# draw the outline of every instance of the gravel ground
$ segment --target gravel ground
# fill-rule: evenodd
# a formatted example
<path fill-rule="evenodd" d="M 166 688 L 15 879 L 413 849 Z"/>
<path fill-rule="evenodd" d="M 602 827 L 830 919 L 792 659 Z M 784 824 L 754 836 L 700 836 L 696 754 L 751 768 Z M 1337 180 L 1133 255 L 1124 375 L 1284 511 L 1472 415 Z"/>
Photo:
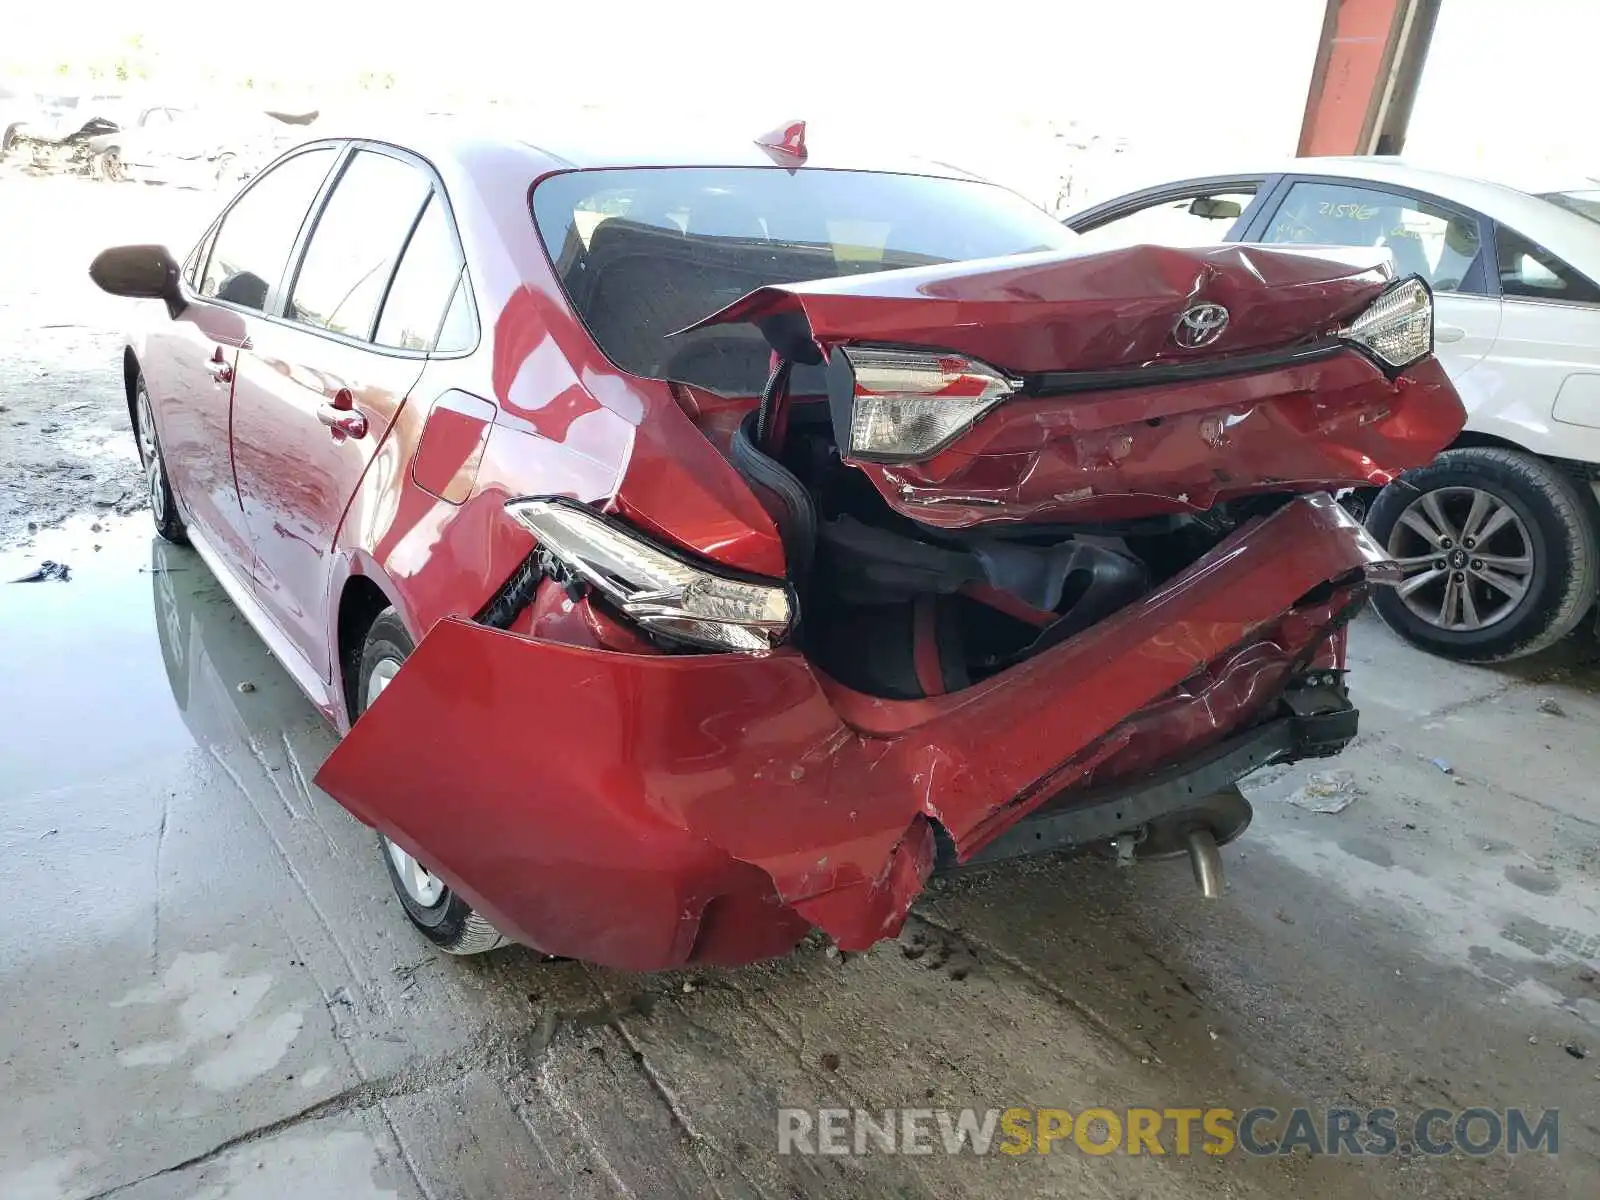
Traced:
<path fill-rule="evenodd" d="M 125 513 L 146 507 L 120 374 L 123 330 L 131 305 L 99 291 L 89 280 L 86 268 L 99 249 L 124 243 L 165 242 L 184 254 L 216 208 L 219 197 L 205 193 L 133 184 L 102 184 L 74 177 L 36 177 L 13 167 L 0 167 L 0 227 L 4 233 L 5 279 L 0 288 L 0 490 L 0 545 L 35 526 L 52 527 L 74 512 L 99 509 Z"/>
<path fill-rule="evenodd" d="M 1365 617 L 1353 632 L 1353 682 L 1363 734 L 1342 756 L 1254 779 L 1255 823 L 1226 856 L 1227 896 L 1202 904 L 1182 862 L 1122 870 L 1099 858 L 1057 859 L 935 884 L 898 940 L 841 960 L 817 942 L 774 964 L 641 977 L 542 960 L 517 947 L 465 962 L 434 955 L 400 917 L 370 833 L 309 784 L 333 739 L 192 553 L 153 542 L 139 492 L 118 373 L 118 303 L 94 292 L 83 271 L 94 249 L 123 240 L 192 240 L 215 198 L 129 186 L 0 176 L 0 216 L 9 258 L 0 291 L 0 580 L 47 556 L 73 564 L 71 581 L 0 585 L 0 841 L 8 908 L 0 933 L 0 1194 L 6 1200 L 577 1196 L 872 1197 L 1586 1197 L 1600 1196 L 1600 805 L 1600 677 L 1590 633 L 1514 670 L 1461 669 L 1413 652 Z M 1560 1109 L 1560 1153 L 1337 1158 L 1177 1155 L 1091 1155 L 1061 1143 L 1051 1155 L 802 1157 L 776 1154 L 777 1107 L 1214 1106 Z"/>

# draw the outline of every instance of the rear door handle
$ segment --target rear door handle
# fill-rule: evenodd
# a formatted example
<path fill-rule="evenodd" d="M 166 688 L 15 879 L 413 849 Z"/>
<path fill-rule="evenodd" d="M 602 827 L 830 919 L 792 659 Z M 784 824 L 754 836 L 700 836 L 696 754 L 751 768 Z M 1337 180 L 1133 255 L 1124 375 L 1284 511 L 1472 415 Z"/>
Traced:
<path fill-rule="evenodd" d="M 1446 324 L 1436 324 L 1435 329 L 1435 342 L 1440 343 L 1452 343 L 1462 340 L 1466 335 L 1466 330 L 1462 327 Z"/>

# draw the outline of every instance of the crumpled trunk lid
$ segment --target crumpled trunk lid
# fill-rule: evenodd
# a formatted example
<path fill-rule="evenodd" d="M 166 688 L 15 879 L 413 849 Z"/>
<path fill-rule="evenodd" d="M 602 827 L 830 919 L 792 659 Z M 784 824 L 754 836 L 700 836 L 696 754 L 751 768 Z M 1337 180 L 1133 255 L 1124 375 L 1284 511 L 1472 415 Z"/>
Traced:
<path fill-rule="evenodd" d="M 968 354 L 1015 374 L 1113 369 L 1248 353 L 1322 337 L 1371 301 L 1392 277 L 1386 250 L 1332 248 L 1305 249 L 1223 245 L 1194 249 L 1142 246 L 1078 255 L 1057 251 L 856 275 L 758 289 L 692 327 L 752 321 L 764 329 L 780 353 L 804 362 L 806 340 L 825 346 L 854 342 L 926 346 Z M 1228 323 L 1215 340 L 1194 348 L 1180 345 L 1173 332 L 1180 317 L 1196 303 L 1219 304 L 1228 311 Z"/>
<path fill-rule="evenodd" d="M 1393 280 L 1386 250 L 1226 245 L 1194 249 L 1141 246 L 1084 255 L 1051 252 L 851 276 L 758 289 L 697 324 L 755 323 L 779 355 L 803 364 L 821 361 L 845 346 L 879 346 L 965 355 L 1018 378 L 1017 390 L 928 457 L 890 463 L 851 456 L 840 398 L 833 398 L 835 433 L 844 457 L 868 476 L 890 507 L 923 524 L 954 529 L 996 522 L 1091 522 L 1199 511 L 1249 493 L 1315 491 L 1384 484 L 1402 470 L 1427 463 L 1459 431 L 1465 414 L 1447 377 L 1431 356 L 1392 373 L 1337 335 Z"/>

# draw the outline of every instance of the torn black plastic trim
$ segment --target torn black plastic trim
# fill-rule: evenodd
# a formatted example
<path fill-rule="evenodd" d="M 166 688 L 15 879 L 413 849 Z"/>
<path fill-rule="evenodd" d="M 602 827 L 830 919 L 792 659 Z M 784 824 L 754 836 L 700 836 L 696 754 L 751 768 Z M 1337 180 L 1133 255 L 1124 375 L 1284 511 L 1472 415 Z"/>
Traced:
<path fill-rule="evenodd" d="M 498 629 L 508 629 L 522 611 L 531 603 L 539 584 L 548 575 L 542 564 L 542 552 L 536 549 L 530 553 L 494 594 L 474 619 L 477 623 Z"/>

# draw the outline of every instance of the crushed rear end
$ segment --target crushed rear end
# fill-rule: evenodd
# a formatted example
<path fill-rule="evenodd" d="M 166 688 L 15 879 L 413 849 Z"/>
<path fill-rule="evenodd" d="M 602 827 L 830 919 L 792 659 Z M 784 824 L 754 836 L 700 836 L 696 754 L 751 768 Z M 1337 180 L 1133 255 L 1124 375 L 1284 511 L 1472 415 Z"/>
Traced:
<path fill-rule="evenodd" d="M 1204 867 L 1249 818 L 1228 793 L 1236 777 L 1264 762 L 1337 752 L 1356 731 L 1344 683 L 1345 624 L 1391 565 L 1331 493 L 1424 463 L 1461 428 L 1462 408 L 1431 352 L 1431 300 L 1420 280 L 1394 281 L 1385 260 L 1356 252 L 1138 249 L 1093 255 L 1045 254 L 928 266 L 758 289 L 682 334 L 684 341 L 754 328 L 773 367 L 758 405 L 697 407 L 693 382 L 673 384 L 770 516 L 785 547 L 785 578 L 750 577 L 671 542 L 672 513 L 632 514 L 627 476 L 607 512 L 558 497 L 520 497 L 506 507 L 535 540 L 526 569 L 474 619 L 442 620 L 322 769 L 318 784 L 425 861 L 504 931 L 544 951 L 635 970 L 781 955 L 814 926 L 851 951 L 893 934 L 934 869 L 1111 838 L 1151 852 L 1191 850 Z"/>

